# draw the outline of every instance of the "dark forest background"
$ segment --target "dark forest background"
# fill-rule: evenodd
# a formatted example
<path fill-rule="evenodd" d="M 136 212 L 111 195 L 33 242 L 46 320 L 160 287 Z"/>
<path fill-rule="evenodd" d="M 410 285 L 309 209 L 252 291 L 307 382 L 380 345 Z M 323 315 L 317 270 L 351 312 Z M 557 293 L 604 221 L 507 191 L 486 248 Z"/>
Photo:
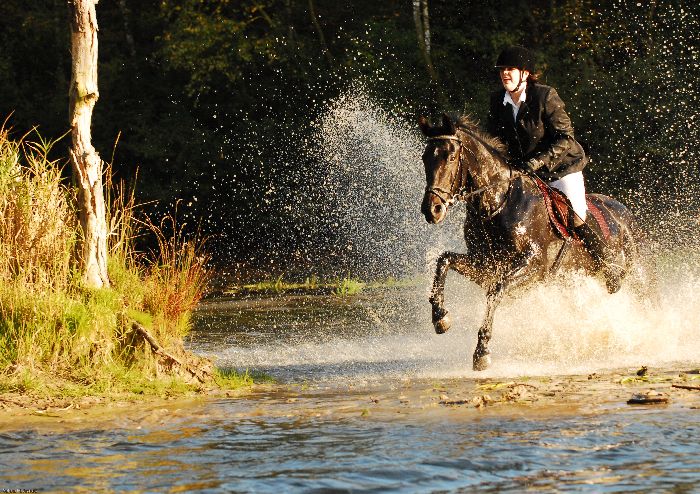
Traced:
<path fill-rule="evenodd" d="M 376 102 L 398 118 L 414 121 L 418 114 L 438 115 L 447 110 L 483 117 L 490 92 L 499 85 L 493 62 L 503 46 L 520 43 L 534 50 L 545 83 L 558 87 L 573 120 L 578 137 L 589 144 L 593 159 L 587 177 L 595 190 L 620 196 L 642 215 L 660 215 L 661 206 L 696 210 L 698 193 L 680 194 L 679 188 L 692 190 L 697 176 L 698 112 L 700 5 L 697 1 L 481 0 L 468 1 L 408 0 L 102 0 L 98 3 L 100 96 L 93 118 L 93 142 L 104 160 L 112 163 L 117 177 L 132 180 L 138 168 L 137 196 L 151 215 L 177 209 L 182 218 L 208 235 L 218 265 L 273 266 L 284 272 L 289 253 L 300 248 L 320 251 L 308 261 L 317 263 L 333 239 L 324 244 L 301 234 L 314 218 L 313 204 L 297 204 L 292 216 L 284 206 L 289 191 L 314 170 L 315 162 L 306 151 L 313 136 L 310 124 L 322 114 L 326 102 L 360 81 Z M 0 114 L 19 137 L 35 126 L 46 138 L 56 138 L 68 131 L 69 32 L 65 0 L 5 0 L 0 3 Z M 656 191 L 667 199 L 652 207 L 641 190 Z M 65 140 L 55 148 L 56 157 L 65 156 Z"/>

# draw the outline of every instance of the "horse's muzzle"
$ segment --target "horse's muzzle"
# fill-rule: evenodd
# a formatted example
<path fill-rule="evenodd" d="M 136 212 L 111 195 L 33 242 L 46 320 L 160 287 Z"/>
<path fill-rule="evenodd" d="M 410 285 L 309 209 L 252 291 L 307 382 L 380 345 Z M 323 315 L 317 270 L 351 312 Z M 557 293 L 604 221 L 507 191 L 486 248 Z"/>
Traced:
<path fill-rule="evenodd" d="M 436 224 L 444 220 L 447 213 L 447 205 L 435 194 L 427 192 L 424 197 L 421 208 L 421 212 L 425 216 L 427 223 Z"/>

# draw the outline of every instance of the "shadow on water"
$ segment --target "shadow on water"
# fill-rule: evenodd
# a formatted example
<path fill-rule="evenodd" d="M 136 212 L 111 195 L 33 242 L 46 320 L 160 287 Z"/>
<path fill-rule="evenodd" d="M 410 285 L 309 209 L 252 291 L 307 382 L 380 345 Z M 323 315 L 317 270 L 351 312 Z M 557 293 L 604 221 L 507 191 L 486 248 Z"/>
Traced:
<path fill-rule="evenodd" d="M 356 492 L 432 492 L 464 489 L 491 492 L 518 492 L 524 489 L 571 489 L 582 492 L 616 492 L 627 489 L 692 489 L 700 472 L 695 436 L 700 432 L 696 413 L 679 406 L 646 409 L 578 407 L 575 414 L 530 406 L 497 413 L 466 408 L 398 404 L 396 394 L 378 392 L 378 404 L 369 401 L 365 390 L 299 392 L 292 390 L 259 393 L 247 398 L 211 402 L 198 408 L 174 409 L 151 420 L 133 419 L 132 423 L 68 433 L 33 430 L 0 434 L 0 476 L 7 487 L 48 491 L 96 491 L 307 492 L 351 491 Z M 408 401 L 416 398 L 408 392 Z"/>

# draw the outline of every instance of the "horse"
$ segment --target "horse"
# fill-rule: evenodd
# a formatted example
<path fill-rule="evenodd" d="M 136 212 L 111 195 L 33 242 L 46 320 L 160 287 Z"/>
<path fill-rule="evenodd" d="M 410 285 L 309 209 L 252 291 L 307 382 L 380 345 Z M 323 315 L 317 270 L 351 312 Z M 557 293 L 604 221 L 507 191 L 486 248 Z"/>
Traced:
<path fill-rule="evenodd" d="M 444 306 L 444 286 L 447 273 L 451 269 L 473 281 L 486 291 L 486 314 L 478 331 L 478 340 L 473 356 L 473 370 L 483 371 L 492 363 L 489 349 L 495 310 L 506 294 L 545 279 L 558 270 L 582 270 L 593 277 L 603 272 L 578 239 L 566 237 L 553 226 L 542 188 L 532 173 L 518 170 L 509 163 L 506 149 L 500 140 L 483 132 L 469 117 L 461 117 L 455 122 L 444 114 L 441 125 L 433 125 L 424 117 L 419 117 L 419 127 L 428 140 L 422 157 L 426 175 L 426 186 L 421 208 L 427 223 L 438 224 L 444 220 L 451 205 L 459 200 L 467 204 L 464 227 L 465 253 L 443 252 L 438 259 L 429 300 L 432 306 L 432 323 L 437 334 L 445 333 L 451 326 L 450 316 Z M 604 220 L 607 235 L 605 242 L 617 269 L 608 269 L 605 274 L 609 293 L 619 290 L 621 281 L 632 268 L 638 256 L 635 234 L 637 230 L 633 216 L 623 204 L 605 195 L 587 193 L 587 199 L 597 210 L 598 221 Z"/>

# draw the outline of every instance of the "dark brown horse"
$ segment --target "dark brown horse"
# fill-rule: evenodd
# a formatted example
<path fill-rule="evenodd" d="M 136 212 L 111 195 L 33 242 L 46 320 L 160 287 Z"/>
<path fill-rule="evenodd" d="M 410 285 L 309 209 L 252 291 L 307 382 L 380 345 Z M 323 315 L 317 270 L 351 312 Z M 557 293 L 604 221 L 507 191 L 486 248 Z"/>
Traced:
<path fill-rule="evenodd" d="M 478 334 L 478 341 L 473 357 L 473 370 L 485 370 L 490 364 L 489 342 L 491 338 L 494 312 L 503 297 L 512 290 L 544 278 L 555 269 L 581 269 L 592 275 L 598 274 L 601 269 L 579 242 L 568 240 L 567 249 L 561 249 L 565 241 L 552 226 L 542 192 L 532 176 L 516 170 L 508 164 L 504 148 L 500 141 L 481 132 L 473 122 L 463 117 L 456 124 L 445 115 L 440 126 L 432 126 L 422 116 L 418 124 L 428 140 L 423 157 L 427 183 L 421 211 L 429 223 L 439 223 L 444 220 L 450 206 L 458 199 L 467 203 L 464 231 L 466 253 L 444 252 L 438 259 L 430 300 L 435 331 L 440 334 L 448 330 L 452 323 L 444 306 L 444 285 L 447 273 L 452 269 L 474 281 L 486 291 L 487 301 L 486 313 Z M 592 194 L 587 196 L 603 216 L 609 233 L 606 243 L 618 269 L 612 271 L 613 279 L 607 278 L 608 291 L 615 292 L 637 257 L 632 215 L 622 204 L 607 196 Z"/>

